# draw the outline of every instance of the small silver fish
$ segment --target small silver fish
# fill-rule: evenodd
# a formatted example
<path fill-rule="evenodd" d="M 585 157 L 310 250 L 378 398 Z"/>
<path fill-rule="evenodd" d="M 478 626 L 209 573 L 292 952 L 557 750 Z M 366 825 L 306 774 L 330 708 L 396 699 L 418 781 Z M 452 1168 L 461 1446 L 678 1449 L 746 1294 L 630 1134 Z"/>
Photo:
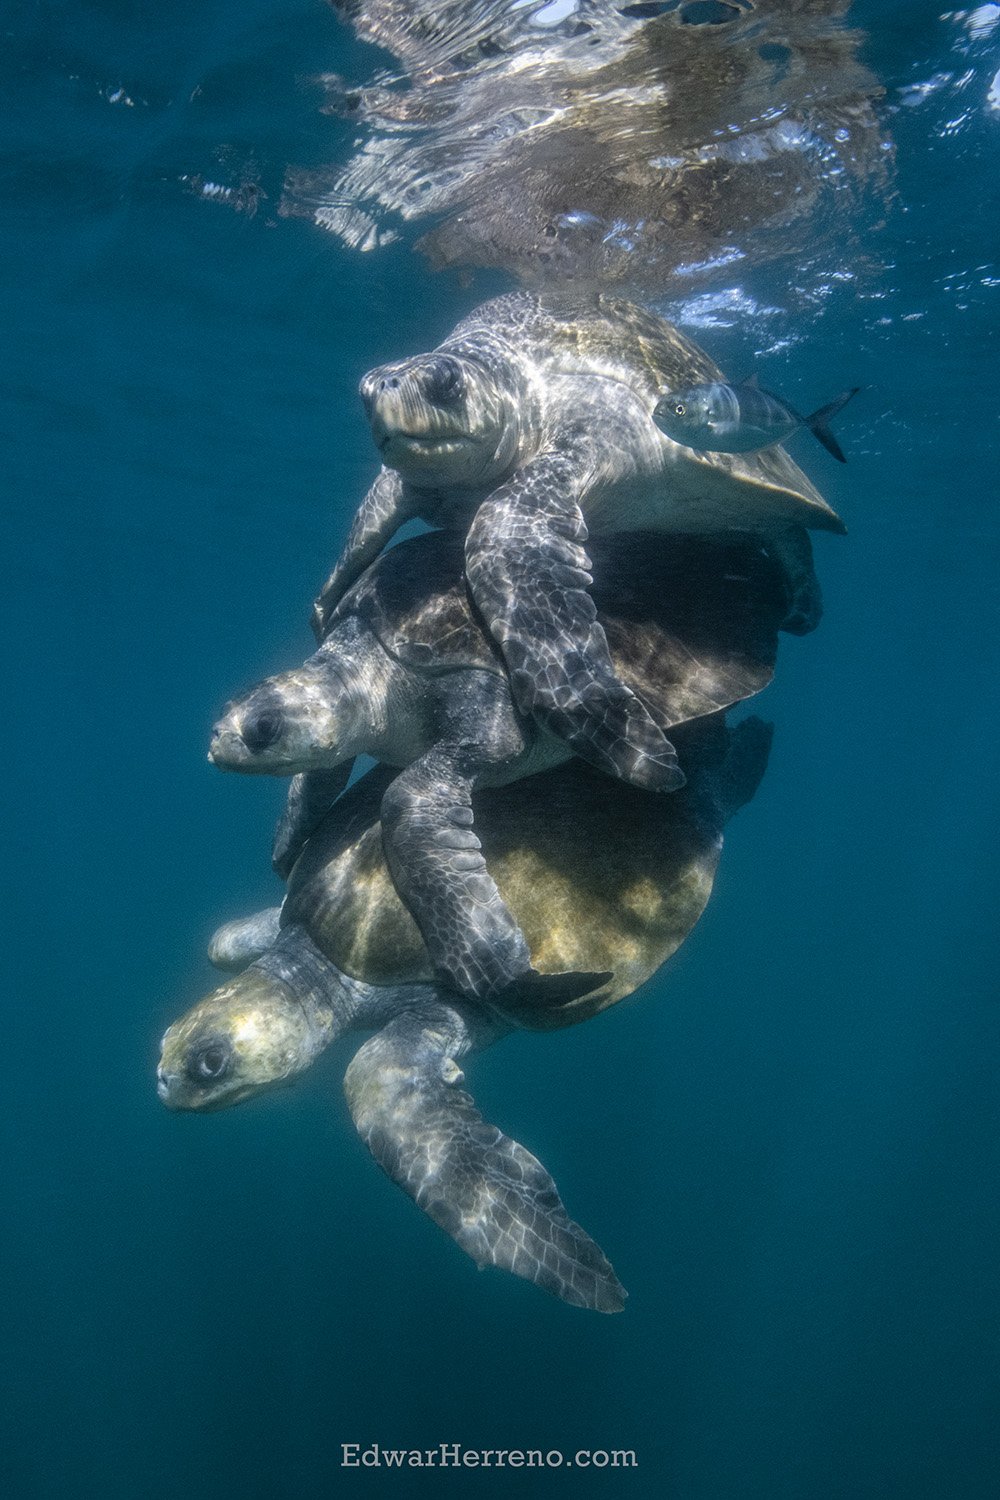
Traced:
<path fill-rule="evenodd" d="M 852 388 L 807 416 L 801 415 L 774 394 L 760 387 L 755 376 L 737 385 L 712 382 L 665 394 L 653 410 L 653 421 L 673 441 L 696 450 L 737 453 L 753 451 L 780 443 L 802 427 L 808 428 L 825 448 L 840 462 L 846 462 L 845 456 L 827 424 L 861 388 Z"/>

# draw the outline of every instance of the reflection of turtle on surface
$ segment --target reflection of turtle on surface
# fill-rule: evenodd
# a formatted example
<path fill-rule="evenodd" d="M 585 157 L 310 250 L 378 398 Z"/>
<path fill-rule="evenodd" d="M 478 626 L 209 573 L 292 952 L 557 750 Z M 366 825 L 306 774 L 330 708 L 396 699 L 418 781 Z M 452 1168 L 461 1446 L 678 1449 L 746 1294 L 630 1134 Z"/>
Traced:
<path fill-rule="evenodd" d="M 782 628 L 804 634 L 819 621 L 820 601 L 806 528 L 843 531 L 843 524 L 780 447 L 749 454 L 697 452 L 673 442 L 655 426 L 651 415 L 663 392 L 724 379 L 707 356 L 669 324 L 637 305 L 598 295 L 573 300 L 519 292 L 486 303 L 465 319 L 435 351 L 370 371 L 360 389 L 385 466 L 361 505 L 342 556 L 317 603 L 316 621 L 322 631 L 345 592 L 405 520 L 415 517 L 466 533 L 466 571 L 472 598 L 503 655 L 517 706 L 597 766 L 642 786 L 670 790 L 680 781 L 675 750 L 647 708 L 617 672 L 592 600 L 588 533 L 649 532 L 700 534 L 753 532 L 786 571 L 791 602 Z"/>
<path fill-rule="evenodd" d="M 496 1001 L 506 1008 L 539 1003 L 538 990 L 548 990 L 550 1002 L 584 993 L 601 979 L 592 973 L 539 977 L 531 968 L 527 942 L 488 872 L 473 825 L 472 793 L 482 786 L 502 786 L 555 765 L 572 755 L 571 747 L 517 712 L 500 655 L 470 606 L 464 582 L 462 536 L 453 532 L 420 536 L 389 550 L 346 595 L 332 616 L 325 642 L 302 667 L 267 680 L 229 706 L 213 737 L 211 758 L 222 767 L 251 772 L 310 773 L 294 787 L 293 811 L 279 835 L 278 868 L 285 875 L 317 819 L 346 782 L 354 756 L 363 752 L 405 769 L 387 790 L 380 810 L 385 853 L 398 892 L 418 923 L 440 980 L 470 998 Z M 770 681 L 787 600 L 778 568 L 753 540 L 686 538 L 667 548 L 659 538 L 602 538 L 593 548 L 597 580 L 594 596 L 617 676 L 664 729 L 719 711 L 757 692 Z"/>
<path fill-rule="evenodd" d="M 195 1006 L 164 1037 L 159 1077 L 160 1098 L 173 1109 L 210 1110 L 238 1102 L 300 1074 L 336 1036 L 355 1028 L 375 1031 L 349 1064 L 344 1086 L 354 1123 L 380 1166 L 481 1266 L 499 1264 L 577 1306 L 620 1311 L 625 1293 L 601 1249 L 568 1217 L 549 1173 L 526 1149 L 483 1120 L 466 1091 L 457 1058 L 490 1045 L 515 1024 L 545 1029 L 585 1020 L 635 990 L 678 947 L 701 914 L 711 890 L 726 818 L 753 795 L 767 760 L 771 730 L 755 718 L 728 732 L 719 716 L 682 729 L 689 783 L 676 797 L 651 799 L 576 762 L 505 787 L 477 793 L 477 821 L 491 873 L 526 936 L 537 970 L 606 970 L 611 976 L 601 989 L 569 1004 L 508 1016 L 453 995 L 433 984 L 433 967 L 411 917 L 399 901 L 383 855 L 377 819 L 389 772 L 379 767 L 346 792 L 310 840 L 292 872 L 276 938 L 274 913 L 229 926 L 214 947 L 250 966 Z"/>
<path fill-rule="evenodd" d="M 653 297 L 690 295 L 693 275 L 737 259 L 756 268 L 777 258 L 788 270 L 784 295 L 805 305 L 821 284 L 822 268 L 855 236 L 859 196 L 866 186 L 882 198 L 891 161 L 885 113 L 873 107 L 883 88 L 859 58 L 865 40 L 849 0 L 728 0 L 517 0 L 516 4 L 458 0 L 333 0 L 358 37 L 393 55 L 396 67 L 366 85 L 325 74 L 326 109 L 351 117 L 350 150 L 329 166 L 289 172 L 281 211 L 304 215 L 365 252 L 397 239 L 401 230 L 426 227 L 415 246 L 437 267 L 493 267 L 524 286 L 572 278 L 574 286 L 617 287 Z M 855 255 L 851 270 L 863 276 L 865 256 Z"/>

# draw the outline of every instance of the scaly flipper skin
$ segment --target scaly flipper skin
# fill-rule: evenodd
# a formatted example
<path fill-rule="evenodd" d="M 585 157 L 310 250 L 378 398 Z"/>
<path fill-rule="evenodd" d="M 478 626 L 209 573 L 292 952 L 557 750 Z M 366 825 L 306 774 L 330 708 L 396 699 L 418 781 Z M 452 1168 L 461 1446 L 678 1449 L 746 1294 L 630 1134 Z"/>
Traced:
<path fill-rule="evenodd" d="M 575 752 L 604 771 L 640 787 L 665 791 L 677 790 L 685 782 L 674 748 L 637 697 L 616 677 L 607 642 L 588 589 L 591 583 L 590 561 L 584 548 L 588 533 L 575 495 L 581 484 L 577 463 L 567 454 L 553 453 L 538 457 L 479 507 L 466 541 L 466 568 L 471 593 L 506 661 L 517 705 L 570 745 Z"/>
<path fill-rule="evenodd" d="M 592 991 L 608 977 L 601 974 L 539 976 L 532 968 L 527 942 L 488 871 L 473 825 L 472 790 L 486 764 L 465 747 L 445 744 L 434 747 L 394 779 L 381 803 L 382 842 L 394 886 L 416 921 L 440 980 L 459 994 L 515 1011 L 521 1004 L 544 1004 L 545 995 L 566 1003 Z"/>
<path fill-rule="evenodd" d="M 383 467 L 365 496 L 355 516 L 342 554 L 313 606 L 312 624 L 317 640 L 322 641 L 328 629 L 331 616 L 345 593 L 375 559 L 400 526 L 415 513 L 405 494 L 402 478 L 397 472 Z"/>
<path fill-rule="evenodd" d="M 626 1294 L 603 1252 L 566 1213 L 551 1175 L 526 1149 L 483 1120 L 470 1096 L 458 1086 L 464 1078 L 454 1059 L 476 1044 L 474 1016 L 456 1007 L 441 1005 L 414 1009 L 395 1018 L 360 1049 L 346 1071 L 345 1093 L 356 1128 L 381 1168 L 482 1267 L 492 1264 L 508 1269 L 571 1304 L 604 1312 L 621 1311 Z"/>

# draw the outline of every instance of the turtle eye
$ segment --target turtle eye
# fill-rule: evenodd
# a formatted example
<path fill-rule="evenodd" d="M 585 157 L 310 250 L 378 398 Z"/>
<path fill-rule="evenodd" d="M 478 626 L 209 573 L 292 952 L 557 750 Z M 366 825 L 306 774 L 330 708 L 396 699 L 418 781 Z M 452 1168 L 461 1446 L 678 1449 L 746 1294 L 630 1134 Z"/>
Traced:
<path fill-rule="evenodd" d="M 682 417 L 686 414 L 686 405 L 682 402 L 677 402 L 674 406 L 674 411 L 677 416 Z"/>
<path fill-rule="evenodd" d="M 242 725 L 241 734 L 246 748 L 255 753 L 265 750 L 280 737 L 283 727 L 283 716 L 279 709 L 265 708 L 248 716 Z"/>
<path fill-rule="evenodd" d="M 440 358 L 427 365 L 423 372 L 423 384 L 426 397 L 434 406 L 453 406 L 460 402 L 464 394 L 464 381 L 461 367 L 457 360 L 449 358 Z"/>
<path fill-rule="evenodd" d="M 202 1044 L 189 1055 L 186 1065 L 188 1076 L 195 1082 L 204 1083 L 218 1080 L 228 1071 L 231 1059 L 231 1049 L 226 1041 L 215 1039 Z"/>

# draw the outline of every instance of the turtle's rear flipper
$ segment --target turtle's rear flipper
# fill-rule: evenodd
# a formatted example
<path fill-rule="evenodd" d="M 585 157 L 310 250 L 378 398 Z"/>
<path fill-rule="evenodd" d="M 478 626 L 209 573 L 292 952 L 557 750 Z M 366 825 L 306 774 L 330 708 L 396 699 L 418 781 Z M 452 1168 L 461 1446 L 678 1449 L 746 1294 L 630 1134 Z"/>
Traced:
<path fill-rule="evenodd" d="M 726 821 L 755 796 L 767 766 L 774 732 L 774 725 L 753 714 L 742 721 L 730 731 L 729 745 L 722 763 L 710 774 L 712 788 L 722 819 Z"/>
<path fill-rule="evenodd" d="M 783 574 L 788 600 L 787 614 L 779 626 L 779 630 L 798 635 L 804 635 L 816 629 L 822 617 L 823 609 L 821 588 L 815 571 L 812 546 L 807 530 L 799 524 L 793 524 L 768 532 L 764 538 L 766 550 L 778 564 Z"/>
<path fill-rule="evenodd" d="M 613 971 L 594 972 L 570 971 L 552 974 L 543 974 L 532 969 L 494 996 L 494 1005 L 502 1012 L 516 1017 L 520 1013 L 545 1011 L 566 1006 L 602 987 L 614 977 Z"/>
<path fill-rule="evenodd" d="M 591 583 L 590 561 L 583 547 L 588 532 L 575 497 L 574 463 L 567 455 L 553 453 L 537 458 L 479 507 L 466 541 L 466 570 L 472 596 L 506 661 L 517 705 L 570 745 L 577 754 L 611 775 L 648 789 L 673 791 L 685 783 L 676 752 L 643 703 L 616 677 L 607 641 L 588 590 Z"/>
<path fill-rule="evenodd" d="M 483 1120 L 470 1096 L 458 1086 L 464 1078 L 454 1059 L 472 1045 L 470 1032 L 460 1008 L 441 1005 L 399 1015 L 360 1049 L 346 1071 L 345 1091 L 355 1126 L 378 1163 L 479 1266 L 497 1265 L 533 1282 L 568 1303 L 604 1312 L 621 1311 L 626 1294 L 602 1250 L 566 1213 L 551 1175 L 526 1149 Z"/>

